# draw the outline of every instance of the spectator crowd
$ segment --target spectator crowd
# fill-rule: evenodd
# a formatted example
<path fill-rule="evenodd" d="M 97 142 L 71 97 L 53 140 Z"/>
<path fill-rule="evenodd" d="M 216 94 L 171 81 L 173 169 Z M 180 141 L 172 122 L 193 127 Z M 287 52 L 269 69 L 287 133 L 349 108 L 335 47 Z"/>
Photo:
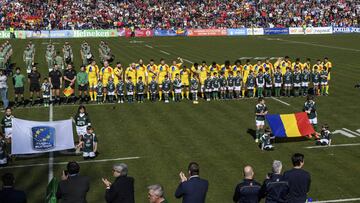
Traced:
<path fill-rule="evenodd" d="M 343 27 L 348 26 L 359 27 L 360 15 L 360 2 L 356 0 L 307 0 L 301 1 L 289 0 L 281 1 L 277 0 L 273 1 L 267 0 L 258 1 L 248 0 L 241 1 L 227 0 L 214 0 L 210 1 L 200 0 L 189 1 L 183 0 L 147 0 L 143 1 L 139 0 L 130 1 L 126 0 L 107 0 L 103 1 L 87 0 L 51 0 L 47 1 L 35 0 L 18 0 L 14 1 L 0 0 L 0 31 L 11 27 L 20 30 L 34 30 L 53 29 L 57 30 L 74 29 L 105 29 L 126 27 L 131 28 L 146 28 L 155 29 L 218 28 L 265 27 L 271 27 L 334 26 Z"/>

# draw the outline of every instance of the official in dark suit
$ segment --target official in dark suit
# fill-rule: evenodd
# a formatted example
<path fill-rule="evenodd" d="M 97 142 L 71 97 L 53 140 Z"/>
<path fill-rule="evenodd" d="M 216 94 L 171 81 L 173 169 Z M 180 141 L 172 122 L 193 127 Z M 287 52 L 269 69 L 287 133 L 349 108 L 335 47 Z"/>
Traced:
<path fill-rule="evenodd" d="M 63 171 L 62 181 L 60 181 L 56 195 L 56 196 L 60 203 L 87 203 L 86 197 L 88 190 L 89 192 L 90 185 L 90 181 L 88 177 L 83 176 L 79 175 L 80 170 L 80 166 L 75 162 L 69 162 L 67 165 L 67 173 Z"/>
<path fill-rule="evenodd" d="M 128 168 L 126 164 L 122 163 L 118 164 L 113 165 L 113 176 L 117 179 L 115 179 L 114 183 L 112 183 L 106 179 L 104 177 L 102 180 L 106 187 L 105 198 L 106 202 L 109 203 L 133 203 L 135 202 L 134 193 L 134 178 L 130 177 L 127 176 L 128 172 Z"/>
<path fill-rule="evenodd" d="M 260 199 L 259 196 L 260 196 L 260 192 L 261 186 L 258 182 L 254 180 L 254 172 L 252 167 L 248 165 L 244 167 L 244 180 L 235 187 L 235 191 L 233 197 L 233 201 L 236 203 L 258 203 Z"/>
<path fill-rule="evenodd" d="M 281 176 L 282 165 L 281 161 L 275 160 L 274 159 L 272 166 L 272 174 L 268 175 L 261 188 L 261 197 L 265 199 L 265 203 L 287 203 L 287 198 L 289 191 L 289 187 L 288 183 L 284 178 L 282 174 Z"/>
<path fill-rule="evenodd" d="M 209 185 L 208 181 L 199 177 L 199 166 L 196 162 L 191 162 L 188 167 L 188 171 L 190 176 L 189 178 L 186 178 L 183 172 L 180 173 L 181 182 L 178 187 L 175 193 L 175 197 L 178 198 L 183 198 L 181 203 L 204 203 L 206 198 L 206 196 L 208 189 L 208 185 Z"/>
<path fill-rule="evenodd" d="M 302 169 L 302 168 L 304 164 L 304 155 L 299 153 L 295 153 L 292 157 L 293 169 L 289 170 L 284 173 L 284 178 L 287 182 L 288 180 L 290 190 L 289 191 L 289 195 L 288 202 L 291 203 L 302 203 L 306 202 L 307 197 L 307 193 L 308 193 L 310 189 L 311 179 L 310 174 L 306 171 Z"/>
<path fill-rule="evenodd" d="M 3 187 L 1 191 L 0 192 L 0 203 L 26 203 L 27 201 L 25 192 L 18 190 L 14 189 L 14 179 L 15 181 L 13 174 L 9 173 L 7 173 L 2 176 Z"/>

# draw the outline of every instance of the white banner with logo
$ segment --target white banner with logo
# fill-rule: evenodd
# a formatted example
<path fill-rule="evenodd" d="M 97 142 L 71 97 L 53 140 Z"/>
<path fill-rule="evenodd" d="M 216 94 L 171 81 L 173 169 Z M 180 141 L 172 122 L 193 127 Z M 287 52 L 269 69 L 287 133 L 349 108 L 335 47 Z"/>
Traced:
<path fill-rule="evenodd" d="M 299 27 L 290 27 L 289 30 L 289 34 L 292 35 L 303 35 L 305 34 L 304 29 L 305 28 Z"/>
<path fill-rule="evenodd" d="M 72 149 L 75 147 L 74 144 L 72 124 L 72 120 L 71 119 L 59 121 L 47 122 L 41 122 L 25 120 L 21 119 L 13 118 L 12 121 L 13 132 L 12 133 L 12 144 L 11 154 L 26 154 L 39 153 Z"/>
<path fill-rule="evenodd" d="M 306 27 L 305 33 L 308 34 L 332 34 L 333 32 L 333 31 L 332 27 L 308 27 L 307 29 Z"/>
<path fill-rule="evenodd" d="M 264 35 L 264 29 L 262 28 L 247 28 L 247 35 Z"/>

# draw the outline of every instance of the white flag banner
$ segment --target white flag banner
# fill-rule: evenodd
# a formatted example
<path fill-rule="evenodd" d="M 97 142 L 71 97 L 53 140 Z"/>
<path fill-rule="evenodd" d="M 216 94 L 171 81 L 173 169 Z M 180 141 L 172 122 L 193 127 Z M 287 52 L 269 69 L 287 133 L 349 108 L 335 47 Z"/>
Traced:
<path fill-rule="evenodd" d="M 42 122 L 32 121 L 15 118 L 12 119 L 12 126 L 13 130 L 12 135 L 12 147 L 11 154 L 27 154 L 66 150 L 67 149 L 72 149 L 75 147 L 74 144 L 72 123 L 71 119 L 59 121 L 47 122 Z"/>

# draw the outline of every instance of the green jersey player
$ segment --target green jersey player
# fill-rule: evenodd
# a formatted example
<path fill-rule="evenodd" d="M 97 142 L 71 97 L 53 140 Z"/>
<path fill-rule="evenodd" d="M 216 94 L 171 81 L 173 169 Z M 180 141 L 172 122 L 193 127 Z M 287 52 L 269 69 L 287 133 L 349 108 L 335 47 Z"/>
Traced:
<path fill-rule="evenodd" d="M 305 67 L 301 75 L 301 83 L 302 81 L 301 93 L 303 96 L 307 96 L 308 92 L 308 90 L 310 79 L 310 72 L 307 67 Z"/>
<path fill-rule="evenodd" d="M 295 66 L 295 70 L 293 74 L 293 80 L 294 92 L 294 96 L 297 97 L 299 96 L 299 94 L 301 86 L 301 73 L 298 66 Z"/>
<path fill-rule="evenodd" d="M 256 80 L 254 74 L 254 73 L 251 69 L 250 71 L 246 81 L 246 86 L 248 97 L 254 97 L 254 91 Z"/>
<path fill-rule="evenodd" d="M 281 89 L 283 81 L 283 77 L 282 75 L 280 66 L 277 66 L 276 71 L 274 74 L 274 78 L 273 76 L 274 81 L 275 93 L 275 97 L 280 97 L 281 95 Z"/>
<path fill-rule="evenodd" d="M 149 96 L 150 94 L 150 100 L 153 102 L 155 102 L 157 98 L 155 97 L 157 97 L 158 85 L 157 80 L 155 74 L 154 76 L 153 74 L 152 79 L 148 86 Z"/>
<path fill-rule="evenodd" d="M 129 75 L 127 82 L 126 83 L 126 91 L 128 103 L 133 103 L 134 101 L 134 96 L 135 86 L 133 82 L 132 83 L 132 79 Z"/>
<path fill-rule="evenodd" d="M 96 87 L 95 88 L 96 93 L 97 91 L 96 100 L 98 104 L 104 103 L 103 102 L 103 85 L 101 80 L 99 79 Z"/>
<path fill-rule="evenodd" d="M 85 160 L 90 158 L 91 159 L 95 158 L 97 150 L 98 139 L 93 131 L 93 129 L 91 126 L 87 126 L 86 131 L 87 132 L 83 135 L 79 144 L 78 147 L 82 147 L 83 151 L 83 157 Z"/>
<path fill-rule="evenodd" d="M 124 98 L 125 88 L 125 84 L 121 78 L 120 77 L 119 81 L 116 86 L 116 90 L 118 103 L 124 103 Z"/>
<path fill-rule="evenodd" d="M 309 95 L 307 98 L 306 102 L 304 104 L 303 111 L 307 113 L 309 119 L 310 125 L 311 123 L 313 127 L 315 131 L 314 137 L 318 138 L 317 131 L 317 123 L 318 123 L 317 119 L 316 104 L 314 100 L 313 96 Z M 307 135 L 309 136 L 310 139 L 311 137 L 311 135 Z"/>
<path fill-rule="evenodd" d="M 164 95 L 165 103 L 169 103 L 169 94 L 171 90 L 171 82 L 168 76 L 169 75 L 165 75 L 165 79 L 162 84 L 162 91 Z"/>
<path fill-rule="evenodd" d="M 3 134 L 4 134 L 6 139 L 11 139 L 12 135 L 12 129 L 13 131 L 12 124 L 12 119 L 15 117 L 12 114 L 12 109 L 9 107 L 7 107 L 5 111 L 5 115 L 2 120 L 1 123 Z"/>
<path fill-rule="evenodd" d="M 91 125 L 91 122 L 88 114 L 86 111 L 86 110 L 85 106 L 81 105 L 80 105 L 76 114 L 73 118 L 73 120 L 75 123 L 77 134 L 79 138 L 79 144 L 81 140 L 81 138 L 86 132 L 87 127 Z"/>
<path fill-rule="evenodd" d="M 196 79 L 195 75 L 192 75 L 190 82 L 190 86 L 192 97 L 193 103 L 196 104 L 198 103 L 198 94 L 199 82 L 197 78 Z"/>
<path fill-rule="evenodd" d="M 290 67 L 288 67 L 287 66 L 286 71 L 283 77 L 284 84 L 285 96 L 286 96 L 290 97 L 291 95 L 292 84 L 293 78 L 292 74 L 290 70 Z"/>
<path fill-rule="evenodd" d="M 257 97 L 263 97 L 263 92 L 265 84 L 265 80 L 262 68 L 259 71 L 258 75 L 256 77 L 257 94 Z"/>
<path fill-rule="evenodd" d="M 212 79 L 210 73 L 209 74 L 208 72 L 207 77 L 204 82 L 205 93 L 206 101 L 210 101 L 212 88 Z"/>
<path fill-rule="evenodd" d="M 174 97 L 175 102 L 180 102 L 181 98 L 182 88 L 182 82 L 180 78 L 180 74 L 178 73 L 176 73 L 174 83 L 173 81 L 173 86 L 175 95 L 175 99 Z"/>
<path fill-rule="evenodd" d="M 235 92 L 235 96 L 237 99 L 241 98 L 241 91 L 242 83 L 243 79 L 240 71 L 238 71 L 237 70 L 236 75 L 234 78 L 234 82 L 235 88 L 234 87 Z"/>
<path fill-rule="evenodd" d="M 145 88 L 145 83 L 143 82 L 143 78 L 140 76 L 138 79 L 138 81 L 136 85 L 136 91 L 137 99 L 138 103 L 142 103 L 144 102 Z"/>
<path fill-rule="evenodd" d="M 257 143 L 259 140 L 260 136 L 264 134 L 263 129 L 264 131 L 265 121 L 265 116 L 267 115 L 268 111 L 268 109 L 266 105 L 265 106 L 265 101 L 263 98 L 259 98 L 258 101 L 258 103 L 255 108 L 255 112 L 256 130 L 256 137 L 255 142 Z"/>

